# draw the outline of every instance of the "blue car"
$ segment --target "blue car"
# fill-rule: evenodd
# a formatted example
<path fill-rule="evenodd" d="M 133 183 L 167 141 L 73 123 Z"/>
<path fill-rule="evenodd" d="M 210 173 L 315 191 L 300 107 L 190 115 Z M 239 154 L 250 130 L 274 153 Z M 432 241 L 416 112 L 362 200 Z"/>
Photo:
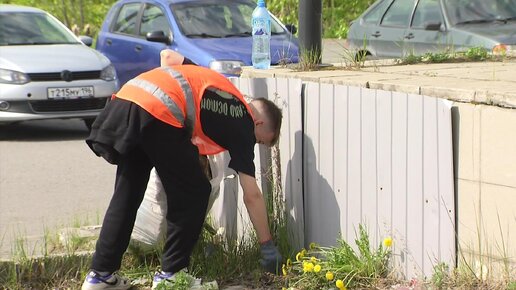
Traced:
<path fill-rule="evenodd" d="M 159 66 L 159 52 L 167 48 L 177 51 L 197 64 L 210 68 L 227 76 L 237 76 L 241 73 L 242 67 L 251 65 L 252 38 L 251 33 L 251 16 L 257 2 L 249 0 L 122 0 L 115 3 L 109 11 L 98 35 L 96 49 L 108 57 L 115 67 L 121 85 L 141 73 Z M 285 26 L 271 14 L 271 65 L 297 63 L 299 55 L 298 41 L 293 35 L 296 31 L 295 26 Z"/>

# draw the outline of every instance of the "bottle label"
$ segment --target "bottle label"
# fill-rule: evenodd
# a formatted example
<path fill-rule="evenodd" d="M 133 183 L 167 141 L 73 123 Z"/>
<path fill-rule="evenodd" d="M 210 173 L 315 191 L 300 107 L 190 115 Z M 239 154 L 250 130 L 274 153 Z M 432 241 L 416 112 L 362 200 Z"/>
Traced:
<path fill-rule="evenodd" d="M 253 19 L 253 26 L 252 24 L 253 30 L 253 35 L 259 36 L 260 35 L 269 35 L 269 33 L 270 27 L 269 29 L 270 21 L 269 23 L 268 19 L 265 19 L 255 18 L 257 19 Z"/>

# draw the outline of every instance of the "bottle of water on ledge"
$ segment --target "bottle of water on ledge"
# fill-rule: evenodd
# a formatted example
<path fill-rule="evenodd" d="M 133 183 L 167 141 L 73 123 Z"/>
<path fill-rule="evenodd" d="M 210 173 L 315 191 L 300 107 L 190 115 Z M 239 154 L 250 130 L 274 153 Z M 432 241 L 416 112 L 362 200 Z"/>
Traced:
<path fill-rule="evenodd" d="M 257 5 L 255 9 L 252 14 L 252 35 L 253 39 L 252 50 L 252 64 L 254 68 L 261 69 L 269 69 L 271 62 L 270 49 L 271 27 L 270 20 L 271 22 L 270 16 L 265 4 L 265 0 L 258 0 Z"/>

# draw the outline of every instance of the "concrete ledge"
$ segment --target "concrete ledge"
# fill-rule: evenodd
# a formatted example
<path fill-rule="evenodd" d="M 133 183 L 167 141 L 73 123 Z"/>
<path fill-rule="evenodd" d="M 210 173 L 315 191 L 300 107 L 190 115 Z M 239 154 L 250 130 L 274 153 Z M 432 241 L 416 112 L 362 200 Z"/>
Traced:
<path fill-rule="evenodd" d="M 389 91 L 393 91 L 424 95 L 447 99 L 452 101 L 491 105 L 508 108 L 516 108 L 516 59 L 512 58 L 501 62 L 473 62 L 451 63 L 404 65 L 397 65 L 394 60 L 367 61 L 364 68 L 357 69 L 337 63 L 332 66 L 313 71 L 300 71 L 286 67 L 274 67 L 268 70 L 258 70 L 251 67 L 245 67 L 241 77 L 254 78 L 264 77 L 297 78 L 307 81 L 362 87 Z"/>

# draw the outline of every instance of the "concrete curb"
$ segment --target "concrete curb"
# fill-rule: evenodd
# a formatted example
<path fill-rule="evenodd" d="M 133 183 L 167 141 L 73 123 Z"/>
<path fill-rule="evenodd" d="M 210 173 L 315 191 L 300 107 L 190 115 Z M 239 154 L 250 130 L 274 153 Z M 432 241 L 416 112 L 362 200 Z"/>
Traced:
<path fill-rule="evenodd" d="M 363 68 L 353 69 L 337 63 L 331 67 L 313 71 L 298 71 L 294 69 L 285 67 L 274 67 L 268 70 L 257 70 L 250 67 L 245 67 L 241 76 L 245 78 L 270 77 L 283 78 L 299 78 L 306 81 L 352 86 L 430 96 L 447 99 L 453 101 L 497 106 L 507 108 L 516 108 L 516 59 L 512 58 L 498 62 L 473 62 L 403 65 L 397 65 L 395 60 L 368 61 Z"/>

